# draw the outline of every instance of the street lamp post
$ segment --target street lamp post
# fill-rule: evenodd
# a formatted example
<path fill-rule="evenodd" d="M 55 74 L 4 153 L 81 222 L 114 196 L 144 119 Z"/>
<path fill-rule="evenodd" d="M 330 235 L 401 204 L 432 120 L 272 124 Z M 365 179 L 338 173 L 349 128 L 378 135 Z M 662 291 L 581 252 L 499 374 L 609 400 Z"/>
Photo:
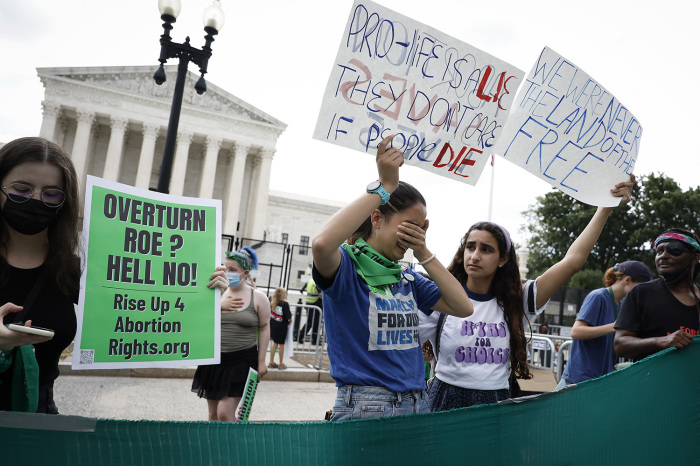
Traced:
<path fill-rule="evenodd" d="M 206 82 L 203 75 L 207 72 L 208 61 L 212 54 L 211 44 L 226 20 L 219 0 L 214 0 L 213 4 L 205 9 L 203 17 L 205 36 L 205 44 L 201 50 L 191 46 L 189 36 L 182 44 L 171 41 L 170 32 L 181 9 L 180 0 L 159 0 L 158 4 L 162 19 L 164 32 L 161 36 L 160 41 L 161 47 L 159 60 L 160 65 L 154 74 L 153 79 L 157 85 L 163 84 L 166 80 L 164 65 L 169 58 L 179 58 L 177 76 L 168 126 L 163 156 L 160 169 L 157 191 L 168 194 L 175 147 L 188 64 L 192 62 L 198 66 L 201 75 L 195 86 L 197 93 L 201 95 L 206 91 Z"/>

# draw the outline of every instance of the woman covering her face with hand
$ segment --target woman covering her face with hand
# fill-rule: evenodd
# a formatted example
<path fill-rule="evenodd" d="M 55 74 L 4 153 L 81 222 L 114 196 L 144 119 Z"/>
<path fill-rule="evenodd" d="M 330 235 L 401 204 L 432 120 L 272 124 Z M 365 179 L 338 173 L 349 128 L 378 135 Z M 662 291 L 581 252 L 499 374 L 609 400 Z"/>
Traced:
<path fill-rule="evenodd" d="M 58 145 L 42 138 L 30 137 L 15 140 L 0 148 L 0 312 L 4 324 L 17 323 L 50 329 L 55 332 L 53 337 L 34 335 L 8 329 L 5 325 L 0 325 L 0 408 L 55 414 L 59 413 L 53 399 L 53 384 L 59 374 L 58 365 L 60 354 L 73 340 L 77 327 L 74 305 L 77 301 L 80 275 L 78 222 L 79 202 L 76 172 L 68 154 Z M 38 368 L 38 378 L 32 373 L 33 368 Z M 25 390 L 27 396 L 20 396 Z"/>
<path fill-rule="evenodd" d="M 465 318 L 472 313 L 472 306 L 463 289 L 429 250 L 426 244 L 427 215 L 424 197 L 413 187 L 399 180 L 399 169 L 404 160 L 402 153 L 391 146 L 392 136 L 380 142 L 377 154 L 378 181 L 370 183 L 365 194 L 343 208 L 330 219 L 313 240 L 313 278 L 323 294 L 325 324 L 332 375 L 338 387 L 337 398 L 332 411 L 331 421 L 427 412 L 423 358 L 418 332 L 418 314 L 431 313 L 430 308 Z M 433 283 L 408 268 L 403 270 L 399 262 L 409 248 L 431 276 Z"/>

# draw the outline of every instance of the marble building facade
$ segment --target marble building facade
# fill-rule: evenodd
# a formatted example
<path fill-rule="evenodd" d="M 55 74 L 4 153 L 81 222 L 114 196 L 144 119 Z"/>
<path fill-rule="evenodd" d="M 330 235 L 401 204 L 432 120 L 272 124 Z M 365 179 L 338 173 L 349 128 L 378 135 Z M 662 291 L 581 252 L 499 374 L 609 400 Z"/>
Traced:
<path fill-rule="evenodd" d="M 157 185 L 176 76 L 176 66 L 166 67 L 167 81 L 159 87 L 152 80 L 154 66 L 138 67 L 38 68 L 38 74 L 45 89 L 41 136 L 61 144 L 72 156 L 82 187 L 87 174 L 146 189 L 154 189 Z M 263 238 L 267 225 L 267 210 L 270 173 L 277 140 L 286 128 L 285 124 L 209 82 L 207 93 L 197 95 L 193 85 L 199 77 L 188 72 L 180 120 L 170 185 L 170 194 L 204 198 L 217 198 L 223 201 L 222 230 L 227 234 Z"/>
<path fill-rule="evenodd" d="M 236 237 L 299 245 L 308 244 L 321 225 L 340 208 L 340 204 L 278 191 L 270 193 L 270 175 L 277 141 L 287 125 L 208 81 L 204 95 L 196 94 L 193 86 L 199 76 L 188 71 L 178 131 L 170 184 L 170 194 L 223 200 L 222 233 Z M 157 185 L 177 72 L 175 65 L 166 67 L 167 81 L 158 87 L 153 80 L 154 66 L 37 68 L 38 75 L 45 89 L 40 135 L 61 144 L 72 156 L 82 188 L 88 174 L 144 189 L 155 189 Z M 290 276 L 290 286 L 300 285 L 296 278 L 307 267 L 311 257 L 309 253 L 294 255 Z M 258 250 L 262 260 L 275 260 L 274 253 L 263 244 Z M 306 252 L 302 246 L 297 251 Z"/>

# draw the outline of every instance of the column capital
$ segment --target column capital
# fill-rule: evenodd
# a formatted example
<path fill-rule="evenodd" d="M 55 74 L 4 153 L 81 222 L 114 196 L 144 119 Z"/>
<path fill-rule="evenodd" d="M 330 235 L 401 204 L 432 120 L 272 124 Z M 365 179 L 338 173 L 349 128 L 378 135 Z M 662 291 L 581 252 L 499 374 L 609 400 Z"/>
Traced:
<path fill-rule="evenodd" d="M 206 146 L 208 151 L 211 148 L 215 148 L 216 150 L 220 149 L 223 141 L 222 137 L 213 136 L 209 134 L 206 138 Z"/>
<path fill-rule="evenodd" d="M 161 129 L 161 125 L 157 123 L 153 122 L 144 122 L 142 130 L 144 137 L 151 137 L 156 138 L 160 135 Z"/>
<path fill-rule="evenodd" d="M 110 116 L 111 128 L 114 132 L 114 130 L 118 130 L 125 131 L 129 122 L 129 119 L 125 117 L 114 115 Z"/>
<path fill-rule="evenodd" d="M 87 109 L 80 109 L 80 108 L 76 110 L 77 120 L 79 124 L 83 124 L 92 125 L 95 119 L 95 112 Z"/>
<path fill-rule="evenodd" d="M 189 145 L 191 143 L 194 136 L 194 132 L 186 130 L 184 131 L 178 131 L 177 138 L 177 144 L 185 143 Z"/>
<path fill-rule="evenodd" d="M 272 160 L 276 151 L 274 148 L 264 147 L 261 149 L 260 156 L 261 160 L 263 160 L 267 159 Z"/>
<path fill-rule="evenodd" d="M 61 114 L 61 105 L 55 102 L 47 101 L 43 101 L 42 104 L 43 113 L 44 117 L 52 117 L 58 119 Z"/>
<path fill-rule="evenodd" d="M 234 155 L 247 155 L 248 152 L 251 146 L 250 144 L 240 142 L 236 141 L 233 147 L 233 151 Z"/>

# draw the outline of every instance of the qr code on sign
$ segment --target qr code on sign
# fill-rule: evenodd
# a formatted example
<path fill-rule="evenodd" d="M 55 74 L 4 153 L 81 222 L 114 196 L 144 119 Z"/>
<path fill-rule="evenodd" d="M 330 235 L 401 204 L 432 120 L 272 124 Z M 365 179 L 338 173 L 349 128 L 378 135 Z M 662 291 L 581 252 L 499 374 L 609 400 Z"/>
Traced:
<path fill-rule="evenodd" d="M 95 350 L 80 350 L 80 365 L 92 365 L 94 362 L 94 356 Z"/>

